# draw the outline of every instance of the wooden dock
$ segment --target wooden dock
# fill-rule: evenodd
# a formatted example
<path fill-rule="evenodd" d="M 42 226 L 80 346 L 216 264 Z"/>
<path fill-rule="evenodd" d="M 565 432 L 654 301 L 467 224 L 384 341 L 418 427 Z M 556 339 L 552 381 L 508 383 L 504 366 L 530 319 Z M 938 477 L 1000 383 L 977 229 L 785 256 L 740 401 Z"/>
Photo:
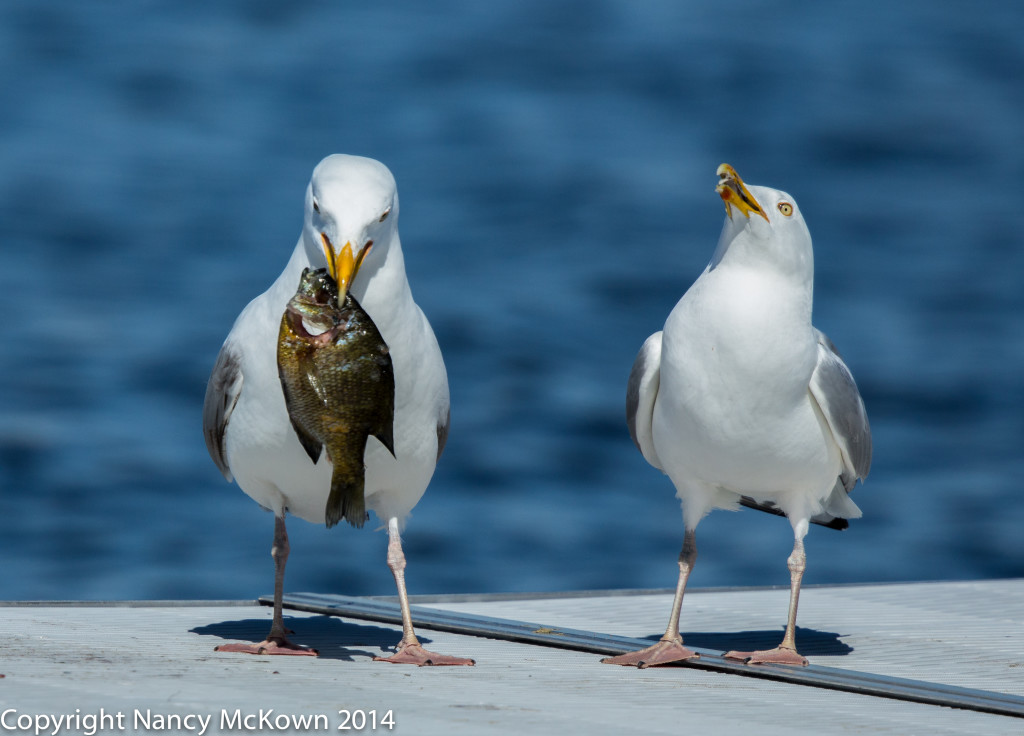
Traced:
<path fill-rule="evenodd" d="M 0 733 L 99 734 L 133 733 L 370 732 L 418 734 L 563 733 L 654 734 L 756 732 L 760 734 L 1024 734 L 1024 580 L 807 587 L 802 595 L 797 644 L 813 664 L 810 668 L 752 667 L 720 659 L 721 651 L 775 646 L 780 638 L 788 591 L 784 589 L 695 590 L 687 594 L 682 621 L 685 642 L 704 656 L 693 665 L 641 670 L 600 664 L 601 653 L 619 651 L 662 632 L 672 596 L 669 591 L 614 591 L 568 594 L 414 597 L 419 636 L 433 650 L 476 658 L 476 667 L 415 668 L 371 661 L 401 637 L 393 600 L 302 594 L 288 595 L 288 620 L 297 642 L 318 648 L 319 659 L 214 653 L 215 646 L 226 641 L 260 641 L 269 627 L 270 610 L 257 602 L 2 603 L 6 633 L 0 651 Z"/>

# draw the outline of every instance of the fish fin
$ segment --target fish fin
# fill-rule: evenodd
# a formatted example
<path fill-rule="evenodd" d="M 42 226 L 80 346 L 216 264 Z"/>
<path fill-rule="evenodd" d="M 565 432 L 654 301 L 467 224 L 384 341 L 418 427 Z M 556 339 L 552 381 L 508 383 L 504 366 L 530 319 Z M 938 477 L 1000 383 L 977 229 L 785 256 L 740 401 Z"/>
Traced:
<path fill-rule="evenodd" d="M 281 374 L 281 384 L 287 412 L 292 426 L 301 445 L 314 464 L 318 463 L 322 450 L 322 443 L 302 427 L 296 419 L 292 409 L 293 402 L 289 391 L 287 382 L 284 378 L 283 373 L 279 367 L 279 374 Z"/>
<path fill-rule="evenodd" d="M 325 408 L 328 406 L 328 397 L 327 392 L 314 367 L 311 365 L 306 374 L 306 378 L 309 385 Z"/>
<path fill-rule="evenodd" d="M 357 474 L 354 478 L 347 478 L 348 473 L 342 468 L 335 464 L 332 476 L 330 493 L 326 507 L 326 525 L 329 529 L 343 519 L 356 528 L 361 528 L 368 517 L 365 506 L 365 472 Z"/>
<path fill-rule="evenodd" d="M 392 362 L 389 353 L 381 367 L 382 379 L 389 386 L 384 405 L 383 417 L 380 424 L 372 434 L 386 447 L 393 457 L 397 457 L 395 453 L 394 442 L 394 378 Z"/>
<path fill-rule="evenodd" d="M 395 458 L 396 456 L 394 447 L 393 430 L 393 421 L 387 421 L 386 426 L 375 432 L 374 432 L 372 436 L 376 437 Z"/>
<path fill-rule="evenodd" d="M 307 432 L 302 428 L 292 419 L 292 424 L 301 445 L 314 464 L 318 462 L 322 452 L 322 443 L 312 435 Z"/>

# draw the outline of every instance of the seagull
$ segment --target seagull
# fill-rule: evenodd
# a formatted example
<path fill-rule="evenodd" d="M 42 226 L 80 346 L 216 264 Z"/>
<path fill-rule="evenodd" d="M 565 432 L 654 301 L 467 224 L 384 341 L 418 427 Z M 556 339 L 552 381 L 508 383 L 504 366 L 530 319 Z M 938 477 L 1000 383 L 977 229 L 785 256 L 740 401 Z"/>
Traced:
<path fill-rule="evenodd" d="M 795 625 L 801 581 L 807 563 L 803 541 L 811 522 L 842 529 L 862 513 L 847 494 L 868 475 L 872 452 L 871 434 L 864 404 L 849 369 L 827 336 L 812 326 L 813 257 L 811 236 L 795 200 L 787 193 L 766 187 L 746 186 L 732 166 L 720 165 L 717 192 L 727 207 L 724 228 L 711 262 L 674 307 L 662 330 L 646 339 L 633 365 L 627 388 L 627 421 L 632 439 L 648 463 L 667 474 L 675 487 L 684 518 L 684 540 L 678 560 L 679 576 L 666 633 L 649 648 L 602 660 L 607 663 L 645 667 L 696 658 L 697 654 L 685 647 L 678 628 L 685 587 L 697 555 L 695 531 L 700 520 L 714 508 L 735 509 L 740 505 L 788 517 L 796 541 L 787 562 L 792 582 L 787 622 L 782 644 L 771 650 L 726 653 L 726 657 L 750 663 L 808 664 L 795 647 Z"/>
<path fill-rule="evenodd" d="M 236 320 L 219 353 L 208 384 L 204 408 L 204 434 L 210 455 L 224 476 L 276 517 L 272 554 L 276 569 L 272 627 L 266 639 L 256 645 L 226 644 L 217 650 L 258 654 L 316 655 L 316 651 L 289 642 L 282 614 L 283 579 L 289 548 L 285 519 L 286 512 L 313 523 L 325 523 L 332 468 L 325 452 L 313 463 L 290 422 L 278 372 L 277 347 L 280 320 L 305 268 L 327 268 L 355 297 L 374 321 L 390 350 L 395 379 L 393 452 L 375 437 L 369 438 L 365 452 L 365 506 L 385 522 L 388 534 L 387 563 L 395 578 L 403 620 L 403 636 L 392 656 L 374 658 L 381 661 L 425 665 L 472 665 L 474 660 L 431 653 L 420 644 L 413 629 L 404 576 L 406 563 L 399 535 L 410 512 L 424 494 L 446 442 L 450 418 L 447 374 L 439 346 L 427 319 L 414 300 L 407 278 L 397 226 L 399 203 L 395 180 L 386 166 L 372 159 L 335 153 L 316 165 L 306 191 L 303 230 L 286 266 L 271 287 L 247 305 Z"/>

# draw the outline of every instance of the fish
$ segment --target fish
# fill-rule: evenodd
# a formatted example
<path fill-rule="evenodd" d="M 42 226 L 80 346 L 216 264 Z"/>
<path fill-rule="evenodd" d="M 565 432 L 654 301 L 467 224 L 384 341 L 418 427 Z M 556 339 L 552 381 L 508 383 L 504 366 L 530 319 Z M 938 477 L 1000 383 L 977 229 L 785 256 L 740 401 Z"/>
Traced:
<path fill-rule="evenodd" d="M 338 284 L 327 269 L 304 269 L 296 293 L 288 303 L 281 320 L 277 348 L 278 371 L 290 421 L 303 448 L 314 463 L 318 462 L 324 449 L 333 468 L 325 515 L 328 529 L 343 519 L 360 529 L 366 520 L 364 455 L 369 436 L 374 436 L 395 456 L 393 432 L 395 396 L 394 372 L 389 348 L 373 320 L 347 288 L 340 295 Z"/>

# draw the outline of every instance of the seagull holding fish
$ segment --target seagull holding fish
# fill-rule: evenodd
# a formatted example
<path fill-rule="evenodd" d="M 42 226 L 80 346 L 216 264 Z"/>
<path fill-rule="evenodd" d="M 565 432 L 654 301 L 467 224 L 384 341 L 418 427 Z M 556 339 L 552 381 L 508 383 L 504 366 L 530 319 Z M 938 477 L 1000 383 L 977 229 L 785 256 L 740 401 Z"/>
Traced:
<path fill-rule="evenodd" d="M 403 617 L 403 636 L 394 655 L 376 660 L 423 665 L 472 665 L 474 660 L 437 654 L 423 648 L 413 630 L 404 576 L 406 563 L 399 535 L 404 521 L 426 490 L 448 436 L 449 394 L 446 370 L 433 330 L 411 294 L 397 228 L 399 202 L 392 172 L 375 159 L 333 154 L 317 164 L 306 192 L 303 230 L 289 261 L 276 281 L 242 310 L 221 349 L 208 385 L 204 409 L 204 432 L 209 453 L 227 480 L 235 480 L 245 493 L 274 514 L 275 593 L 272 626 L 266 640 L 254 645 L 228 644 L 218 650 L 263 654 L 316 655 L 315 651 L 289 642 L 282 615 L 283 578 L 289 549 L 285 520 L 286 512 L 310 522 L 332 524 L 343 518 L 360 527 L 371 510 L 386 524 L 389 537 L 387 563 L 394 575 Z M 341 309 L 349 291 L 379 332 L 368 348 L 385 374 L 393 370 L 393 409 L 387 405 L 388 392 L 380 393 L 379 416 L 361 426 L 359 441 L 365 443 L 365 457 L 346 459 L 343 478 L 334 472 L 342 454 L 332 449 L 328 430 L 346 413 L 304 422 L 299 415 L 303 390 L 329 394 L 331 387 L 315 375 L 302 389 L 297 370 L 312 370 L 313 359 L 289 361 L 288 350 L 277 351 L 287 328 L 300 337 L 316 339 L 327 327 L 302 309 L 322 309 L 323 304 L 296 301 L 319 269 L 326 269 L 337 287 L 336 306 Z M 281 384 L 299 388 L 299 395 L 286 397 Z M 363 481 L 362 498 L 357 497 L 358 482 Z M 360 476 L 359 460 L 365 463 L 365 475 Z"/>

